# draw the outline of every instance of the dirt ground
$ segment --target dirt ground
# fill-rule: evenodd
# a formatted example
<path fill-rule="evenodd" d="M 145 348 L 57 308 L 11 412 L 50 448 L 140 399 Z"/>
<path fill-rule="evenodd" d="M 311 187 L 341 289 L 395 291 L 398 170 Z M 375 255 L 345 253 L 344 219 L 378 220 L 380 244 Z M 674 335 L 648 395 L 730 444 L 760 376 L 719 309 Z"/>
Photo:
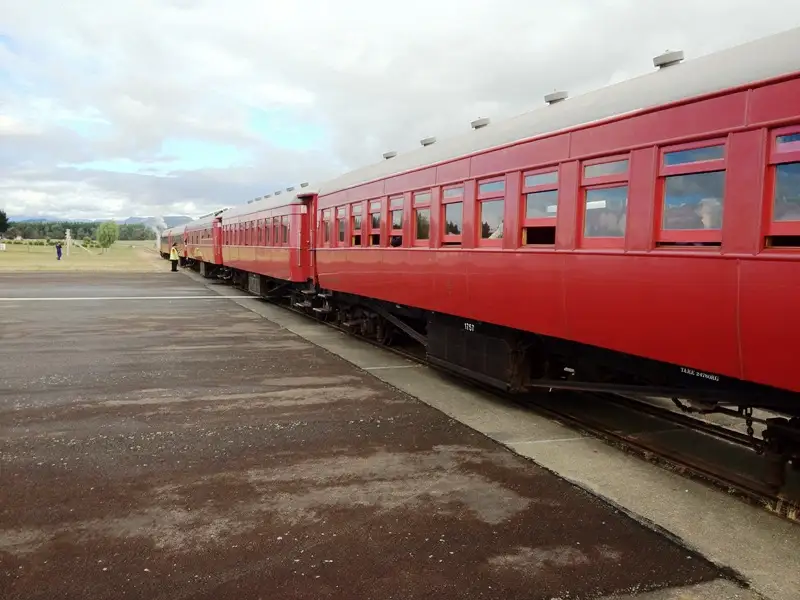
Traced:
<path fill-rule="evenodd" d="M 587 598 L 694 583 L 719 577 L 715 569 L 700 557 L 650 531 L 604 503 L 418 401 L 391 388 L 361 370 L 182 276 L 166 272 L 148 275 L 29 274 L 0 277 L 0 599 L 238 599 L 485 598 L 522 599 Z"/>

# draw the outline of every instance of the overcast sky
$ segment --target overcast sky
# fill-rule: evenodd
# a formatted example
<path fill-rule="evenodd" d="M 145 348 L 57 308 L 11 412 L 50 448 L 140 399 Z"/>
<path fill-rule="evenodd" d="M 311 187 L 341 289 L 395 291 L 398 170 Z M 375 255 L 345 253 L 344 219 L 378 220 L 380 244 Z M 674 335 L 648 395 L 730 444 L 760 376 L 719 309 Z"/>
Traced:
<path fill-rule="evenodd" d="M 468 130 L 470 121 L 483 115 L 497 120 L 541 105 L 543 94 L 565 88 L 572 95 L 653 70 L 652 57 L 668 49 L 684 49 L 687 59 L 800 25 L 800 1 L 791 0 L 415 0 L 396 2 L 365 0 L 0 0 L 0 206 L 12 216 L 91 218 L 186 214 L 194 216 L 218 207 L 235 204 L 302 181 L 314 181 L 380 160 L 384 150 L 410 150 L 428 135 L 443 137 Z"/>

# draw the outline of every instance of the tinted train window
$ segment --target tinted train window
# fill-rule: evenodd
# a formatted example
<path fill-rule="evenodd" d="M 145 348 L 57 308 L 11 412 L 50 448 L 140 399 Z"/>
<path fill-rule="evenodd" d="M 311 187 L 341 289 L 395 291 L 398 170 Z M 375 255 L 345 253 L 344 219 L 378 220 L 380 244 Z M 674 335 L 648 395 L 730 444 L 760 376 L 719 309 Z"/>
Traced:
<path fill-rule="evenodd" d="M 800 162 L 786 163 L 777 165 L 775 169 L 775 185 L 773 211 L 773 221 L 800 221 Z M 800 134 L 797 134 L 798 142 L 800 142 Z"/>
<path fill-rule="evenodd" d="M 526 219 L 555 217 L 557 213 L 558 194 L 558 190 L 547 190 L 549 191 L 534 192 L 526 195 Z"/>
<path fill-rule="evenodd" d="M 698 230 L 707 229 L 714 230 L 721 229 L 724 197 L 724 187 L 725 171 L 679 175 L 666 177 L 665 185 L 664 208 L 661 227 L 665 230 Z"/>
<path fill-rule="evenodd" d="M 461 235 L 462 231 L 463 203 L 459 202 L 445 205 L 445 220 L 444 231 L 445 235 Z"/>
<path fill-rule="evenodd" d="M 430 236 L 430 209 L 415 209 L 416 240 L 428 240 Z"/>
<path fill-rule="evenodd" d="M 462 196 L 464 191 L 463 187 L 454 187 L 450 188 L 443 189 L 443 198 L 451 198 L 458 197 Z"/>
<path fill-rule="evenodd" d="M 585 237 L 624 237 L 626 216 L 628 185 L 590 189 L 586 191 L 585 204 L 585 222 L 584 233 Z"/>
<path fill-rule="evenodd" d="M 523 184 L 528 188 L 545 185 L 554 185 L 558 183 L 558 174 L 557 170 L 552 172 L 535 174 L 526 176 Z"/>
<path fill-rule="evenodd" d="M 502 238 L 503 232 L 503 222 L 504 200 L 493 200 L 491 201 L 483 201 L 480 203 L 481 207 L 481 239 L 498 239 Z"/>
<path fill-rule="evenodd" d="M 776 143 L 780 152 L 787 152 L 800 150 L 800 133 L 789 134 L 777 136 Z"/>
<path fill-rule="evenodd" d="M 612 175 L 617 175 L 626 173 L 628 169 L 628 159 L 591 165 L 586 165 L 584 168 L 584 177 L 591 178 Z"/>
<path fill-rule="evenodd" d="M 403 221 L 403 209 L 393 210 L 391 213 L 392 229 L 402 229 Z"/>
<path fill-rule="evenodd" d="M 667 152 L 664 155 L 664 166 L 671 166 L 694 163 L 704 161 L 724 159 L 725 146 L 719 145 L 714 146 Z"/>
<path fill-rule="evenodd" d="M 419 192 L 414 194 L 414 204 L 418 204 L 429 203 L 431 199 L 431 192 Z"/>
<path fill-rule="evenodd" d="M 505 188 L 505 180 L 483 183 L 479 184 L 479 194 L 489 194 L 494 193 L 503 192 Z"/>

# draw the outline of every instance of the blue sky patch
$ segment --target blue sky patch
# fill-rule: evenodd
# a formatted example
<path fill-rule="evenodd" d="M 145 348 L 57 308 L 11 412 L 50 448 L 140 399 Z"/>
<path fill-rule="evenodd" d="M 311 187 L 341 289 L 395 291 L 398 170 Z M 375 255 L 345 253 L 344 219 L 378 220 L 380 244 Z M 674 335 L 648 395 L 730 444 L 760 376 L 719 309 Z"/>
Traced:
<path fill-rule="evenodd" d="M 230 145 L 191 139 L 169 138 L 162 145 L 160 153 L 151 161 L 136 161 L 124 158 L 93 161 L 70 165 L 81 170 L 98 170 L 125 173 L 136 173 L 165 175 L 170 172 L 220 168 L 229 168 L 248 164 L 250 160 L 250 153 Z"/>
<path fill-rule="evenodd" d="M 316 149 L 327 142 L 327 137 L 323 129 L 312 123 L 298 121 L 286 111 L 266 111 L 261 109 L 251 108 L 248 112 L 248 127 L 257 135 L 274 146 L 292 150 L 305 150 Z"/>

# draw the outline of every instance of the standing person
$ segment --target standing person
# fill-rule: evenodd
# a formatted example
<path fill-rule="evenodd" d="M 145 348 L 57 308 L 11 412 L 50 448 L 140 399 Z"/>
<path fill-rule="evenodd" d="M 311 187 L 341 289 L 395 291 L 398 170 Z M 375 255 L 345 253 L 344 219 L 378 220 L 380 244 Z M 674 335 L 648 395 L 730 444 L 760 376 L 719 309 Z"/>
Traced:
<path fill-rule="evenodd" d="M 177 268 L 179 257 L 176 243 L 173 243 L 172 247 L 170 251 L 170 259 L 172 267 L 172 272 L 177 272 Z"/>
<path fill-rule="evenodd" d="M 62 255 L 62 246 L 60 242 L 57 242 L 55 248 L 56 246 L 57 260 L 59 260 L 60 262 Z"/>

